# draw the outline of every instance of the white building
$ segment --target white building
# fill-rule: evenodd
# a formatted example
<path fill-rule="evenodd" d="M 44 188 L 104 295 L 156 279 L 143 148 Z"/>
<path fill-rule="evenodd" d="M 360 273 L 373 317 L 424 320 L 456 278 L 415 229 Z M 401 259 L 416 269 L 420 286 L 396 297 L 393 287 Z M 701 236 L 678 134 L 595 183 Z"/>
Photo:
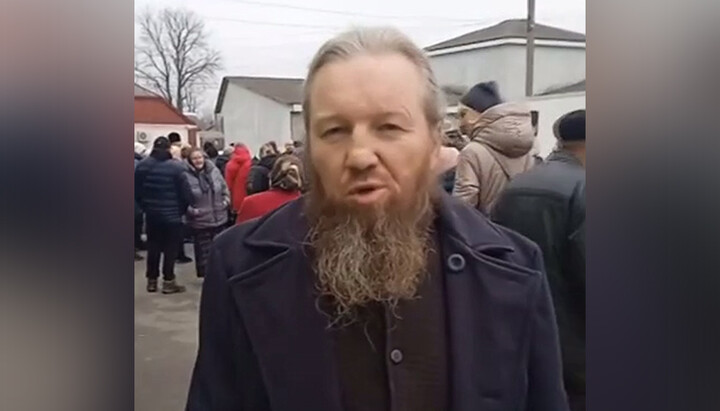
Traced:
<path fill-rule="evenodd" d="M 222 82 L 215 109 L 216 126 L 225 136 L 225 144 L 240 143 L 247 145 L 253 155 L 258 153 L 260 146 L 269 141 L 274 141 L 281 147 L 284 143 L 303 138 L 304 129 L 301 111 L 303 79 L 292 78 L 239 77 L 224 77 Z"/>
<path fill-rule="evenodd" d="M 586 108 L 586 84 L 584 80 L 560 87 L 552 88 L 526 100 L 531 110 L 538 112 L 538 134 L 536 138 L 535 147 L 538 149 L 541 156 L 545 157 L 552 151 L 556 144 L 556 139 L 553 132 L 552 127 L 556 120 L 565 114 L 572 111 Z"/>
<path fill-rule="evenodd" d="M 193 146 L 197 145 L 196 133 L 198 128 L 194 122 L 158 95 L 140 86 L 135 85 L 134 108 L 134 141 L 142 144 L 149 148 L 157 137 L 163 136 L 167 137 L 170 133 L 175 132 L 179 134 L 182 142 Z"/>
<path fill-rule="evenodd" d="M 430 57 L 432 67 L 440 85 L 450 85 L 468 88 L 480 82 L 495 80 L 502 96 L 505 100 L 517 100 L 525 98 L 526 36 L 526 20 L 507 20 L 495 25 L 485 28 L 430 46 L 425 49 Z M 583 34 L 540 24 L 535 24 L 534 94 L 558 84 L 565 84 L 585 79 L 585 62 L 586 54 L 585 35 Z"/>

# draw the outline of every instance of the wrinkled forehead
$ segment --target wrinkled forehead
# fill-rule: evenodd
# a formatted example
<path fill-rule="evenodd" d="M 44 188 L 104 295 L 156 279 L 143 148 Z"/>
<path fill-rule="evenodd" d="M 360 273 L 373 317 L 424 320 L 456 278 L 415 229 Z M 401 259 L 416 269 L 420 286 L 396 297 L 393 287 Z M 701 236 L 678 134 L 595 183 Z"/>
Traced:
<path fill-rule="evenodd" d="M 335 61 L 324 66 L 318 71 L 309 87 L 309 97 L 312 102 L 309 108 L 311 118 L 315 119 L 346 111 L 357 113 L 366 111 L 377 112 L 398 110 L 413 111 L 422 110 L 425 94 L 425 82 L 420 70 L 411 61 L 401 54 L 389 54 L 356 56 L 346 60 Z"/>

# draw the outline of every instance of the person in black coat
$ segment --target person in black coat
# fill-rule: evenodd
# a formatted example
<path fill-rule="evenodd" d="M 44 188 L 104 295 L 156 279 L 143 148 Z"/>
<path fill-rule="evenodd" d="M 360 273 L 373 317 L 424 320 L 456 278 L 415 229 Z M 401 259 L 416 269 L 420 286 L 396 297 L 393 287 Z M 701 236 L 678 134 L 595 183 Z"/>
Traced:
<path fill-rule="evenodd" d="M 220 172 L 224 176 L 225 174 L 225 169 L 227 164 L 230 160 L 232 153 L 232 145 L 229 148 L 222 150 L 222 153 L 218 155 L 214 162 Z"/>
<path fill-rule="evenodd" d="M 163 280 L 162 292 L 167 294 L 185 291 L 185 287 L 178 285 L 175 280 L 174 265 L 179 253 L 179 246 L 182 239 L 184 215 L 193 197 L 184 175 L 185 168 L 181 161 L 173 159 L 170 152 L 170 141 L 164 137 L 160 137 L 155 140 L 151 154 L 137 165 L 135 172 L 135 192 L 136 200 L 145 212 L 148 241 L 147 272 L 147 292 L 156 292 L 158 283 L 160 259 L 163 255 Z"/>
<path fill-rule="evenodd" d="M 546 270 L 554 300 L 561 343 L 565 384 L 572 411 L 585 410 L 585 194 L 585 110 L 578 110 L 563 116 L 553 125 L 559 148 L 549 156 L 546 162 L 515 178 L 501 194 L 492 214 L 493 221 L 514 230 L 536 242 L 542 251 Z"/>
<path fill-rule="evenodd" d="M 550 292 L 538 246 L 516 233 L 495 224 L 479 212 L 444 193 L 437 182 L 440 122 L 445 114 L 427 56 L 410 39 L 392 28 L 354 29 L 328 41 L 313 60 L 305 84 L 307 127 L 306 163 L 314 183 L 308 193 L 259 218 L 247 221 L 219 234 L 211 250 L 201 297 L 199 347 L 186 409 L 190 411 L 291 410 L 353 411 L 361 410 L 466 411 L 567 411 L 567 399 L 563 389 L 557 330 Z"/>
<path fill-rule="evenodd" d="M 247 181 L 247 195 L 250 195 L 266 191 L 270 188 L 269 175 L 279 154 L 276 143 L 272 141 L 261 146 L 259 153 L 260 154 L 260 158 L 257 164 L 253 164 L 250 170 Z"/>
<path fill-rule="evenodd" d="M 134 241 L 135 253 L 134 260 L 139 261 L 144 260 L 142 256 L 138 254 L 138 251 L 145 248 L 141 236 L 143 224 L 143 212 L 141 207 L 136 198 L 135 200 L 134 205 Z M 135 153 L 134 164 L 135 169 L 139 163 L 143 158 L 139 153 Z"/>
<path fill-rule="evenodd" d="M 214 164 L 215 164 L 217 159 L 219 155 L 219 153 L 213 142 L 209 141 L 208 141 L 203 144 L 203 151 L 207 156 L 208 159 Z"/>

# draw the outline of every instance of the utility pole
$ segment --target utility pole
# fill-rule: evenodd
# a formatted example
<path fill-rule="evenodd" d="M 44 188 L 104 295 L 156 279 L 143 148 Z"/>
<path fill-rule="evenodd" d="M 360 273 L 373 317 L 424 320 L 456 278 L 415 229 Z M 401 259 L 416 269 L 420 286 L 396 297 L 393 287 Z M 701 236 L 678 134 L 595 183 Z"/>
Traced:
<path fill-rule="evenodd" d="M 526 33 L 526 96 L 529 97 L 533 95 L 534 65 L 535 27 L 535 0 L 528 0 L 528 11 Z"/>

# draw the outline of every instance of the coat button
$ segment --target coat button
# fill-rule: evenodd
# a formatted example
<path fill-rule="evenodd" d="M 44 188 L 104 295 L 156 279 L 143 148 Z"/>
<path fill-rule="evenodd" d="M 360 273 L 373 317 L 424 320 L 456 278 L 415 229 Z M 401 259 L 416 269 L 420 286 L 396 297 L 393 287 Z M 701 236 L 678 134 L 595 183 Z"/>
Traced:
<path fill-rule="evenodd" d="M 390 353 L 390 357 L 391 361 L 395 364 L 398 364 L 402 362 L 403 358 L 403 354 L 401 350 L 397 349 L 393 349 Z"/>
<path fill-rule="evenodd" d="M 455 253 L 450 255 L 447 260 L 447 264 L 449 269 L 454 272 L 459 272 L 465 268 L 466 262 L 463 256 L 459 254 Z"/>

